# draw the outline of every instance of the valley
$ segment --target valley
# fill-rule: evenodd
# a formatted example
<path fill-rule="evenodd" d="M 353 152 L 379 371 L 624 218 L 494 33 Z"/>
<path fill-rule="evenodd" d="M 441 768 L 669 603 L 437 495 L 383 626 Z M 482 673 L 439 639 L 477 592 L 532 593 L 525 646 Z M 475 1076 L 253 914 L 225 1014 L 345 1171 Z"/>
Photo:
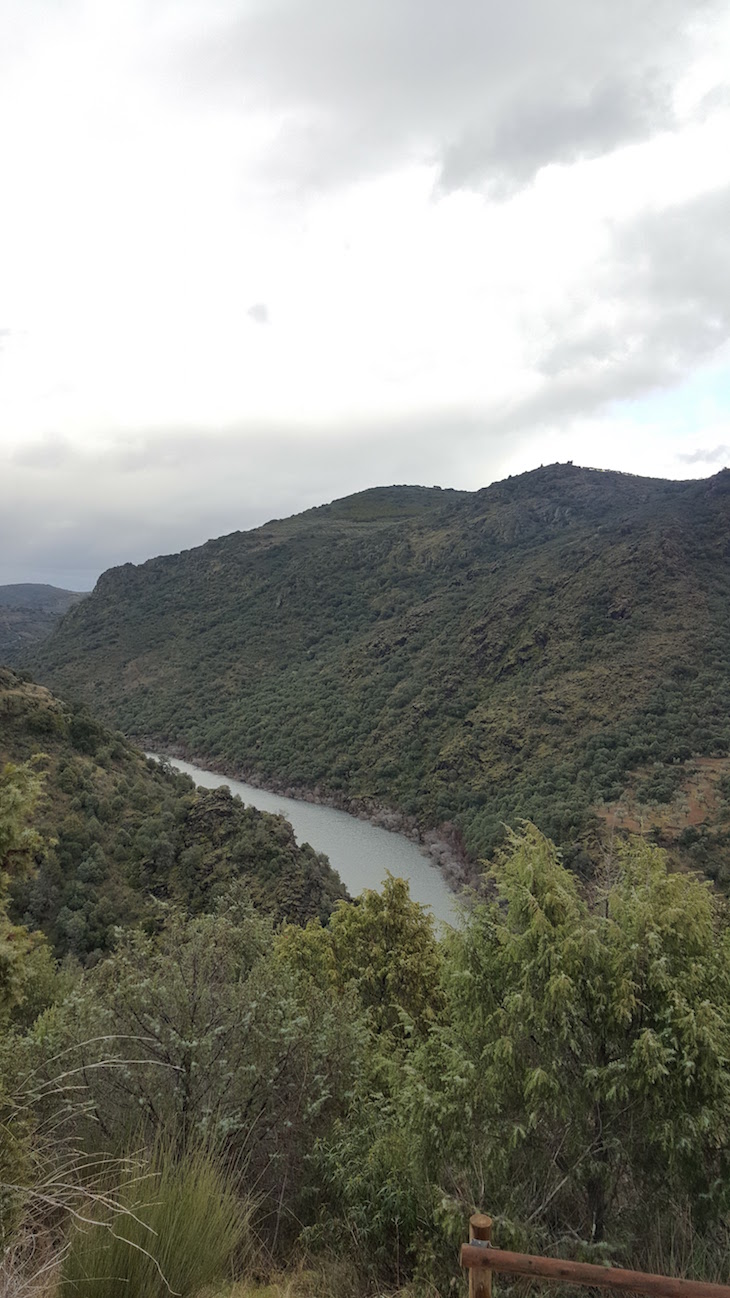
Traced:
<path fill-rule="evenodd" d="M 443 1298 L 459 1290 L 458 1248 L 471 1212 L 489 1210 L 500 1247 L 723 1281 L 730 1242 L 730 942 L 726 893 L 730 871 L 730 474 L 675 483 L 554 464 L 474 493 L 401 486 L 375 489 L 183 552 L 112 569 L 11 667 L 0 667 L 0 1107 L 9 1142 L 0 1141 L 0 1220 L 13 1244 L 12 1275 L 33 1279 L 37 1249 L 47 1250 L 57 1292 L 93 1298 L 164 1298 L 171 1280 L 182 1294 L 306 1298 Z"/>
<path fill-rule="evenodd" d="M 2 0 L 0 13 L 0 719 L 0 1298 L 543 1298 L 623 1293 L 658 1298 L 730 1298 L 730 5 L 719 0 L 212 0 Z"/>
<path fill-rule="evenodd" d="M 608 812 L 634 781 L 649 824 L 653 791 L 676 782 L 682 763 L 695 758 L 721 758 L 730 751 L 730 569 L 727 546 L 730 511 L 730 472 L 702 481 L 668 482 L 555 464 L 472 493 L 401 487 L 377 489 L 176 555 L 111 570 L 26 661 L 36 675 L 149 746 L 179 746 L 205 763 L 263 784 L 382 806 L 459 840 L 472 862 L 486 857 L 501 843 L 504 825 L 526 816 L 562 846 L 575 869 L 589 872 Z M 710 807 L 701 827 L 701 866 L 714 877 L 724 878 L 727 825 Z M 660 839 L 678 860 L 687 859 L 685 844 L 667 821 Z"/>

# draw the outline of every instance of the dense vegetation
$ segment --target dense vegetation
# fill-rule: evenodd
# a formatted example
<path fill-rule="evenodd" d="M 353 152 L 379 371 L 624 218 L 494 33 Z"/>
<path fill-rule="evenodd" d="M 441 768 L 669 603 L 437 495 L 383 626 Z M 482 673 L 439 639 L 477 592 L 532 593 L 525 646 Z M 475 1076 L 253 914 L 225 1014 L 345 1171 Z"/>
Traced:
<path fill-rule="evenodd" d="M 225 790 L 196 791 L 191 780 L 151 760 L 81 710 L 66 706 L 43 689 L 0 667 L 0 769 L 5 762 L 22 763 L 35 758 L 35 769 L 44 772 L 43 795 L 35 820 L 47 843 L 34 871 L 12 884 L 12 911 L 17 920 L 48 933 L 57 954 L 69 953 L 90 962 L 109 949 L 117 925 L 158 924 L 167 904 L 175 902 L 192 914 L 211 909 L 231 881 L 245 878 L 250 897 L 259 908 L 278 917 L 304 921 L 317 915 L 325 919 L 344 890 L 326 860 L 307 845 L 299 847 L 286 820 L 245 806 Z"/>
<path fill-rule="evenodd" d="M 0 687 L 0 1283 L 12 1291 L 45 1275 L 87 1298 L 211 1293 L 231 1275 L 248 1287 L 283 1272 L 286 1292 L 346 1298 L 397 1292 L 443 1298 L 458 1285 L 458 1246 L 472 1210 L 491 1212 L 499 1244 L 726 1281 L 730 1228 L 730 916 L 726 899 L 692 873 L 672 870 L 657 836 L 723 880 L 730 875 L 730 581 L 727 549 L 730 473 L 699 483 L 657 482 L 560 466 L 473 494 L 386 488 L 182 554 L 105 574 L 91 598 L 70 611 L 36 659 L 42 671 L 80 699 L 72 707 L 5 668 Z M 115 724 L 259 776 L 392 805 L 428 823 L 455 822 L 474 854 L 490 854 L 486 888 L 466 901 L 461 925 L 441 935 L 397 878 L 350 903 L 325 860 L 295 843 L 287 825 L 153 762 L 84 709 L 93 699 Z M 601 824 L 645 831 L 640 837 L 595 839 Z"/>
<path fill-rule="evenodd" d="M 32 670 L 64 692 L 81 697 L 126 733 L 147 736 L 259 778 L 389 805 L 430 824 L 455 823 L 474 857 L 490 851 L 500 842 L 504 823 L 526 815 L 564 848 L 575 868 L 587 867 L 599 813 L 620 823 L 628 797 L 638 829 L 651 831 L 688 861 L 724 876 L 730 822 L 720 766 L 708 798 L 693 797 L 697 755 L 723 762 L 730 751 L 730 575 L 727 542 L 730 513 L 730 471 L 705 481 L 666 482 L 563 465 L 540 469 L 471 494 L 412 488 L 378 489 L 176 555 L 111 570 L 32 657 Z"/>
<path fill-rule="evenodd" d="M 473 904 L 459 929 L 437 941 L 431 921 L 397 880 L 304 926 L 276 921 L 253 906 L 245 880 L 232 881 L 208 913 L 170 905 L 155 929 L 119 931 L 114 950 L 85 972 L 69 961 L 57 972 L 42 940 L 12 925 L 0 898 L 0 1000 L 2 1281 L 9 1292 L 38 1277 L 41 1263 L 72 1292 L 95 1298 L 161 1298 L 172 1289 L 193 1298 L 232 1272 L 249 1279 L 284 1267 L 295 1277 L 284 1289 L 334 1298 L 399 1291 L 436 1298 L 454 1292 L 459 1242 L 472 1209 L 492 1211 L 499 1243 L 715 1279 L 727 1279 L 730 1089 L 730 930 L 726 905 L 693 876 L 668 873 L 662 851 L 637 839 L 621 848 L 586 893 L 548 840 L 528 823 L 509 839 L 493 867 L 493 901 Z M 6 878 L 30 870 L 40 845 L 32 824 L 42 780 L 29 766 L 14 766 L 0 777 L 0 862 Z"/>
<path fill-rule="evenodd" d="M 85 596 L 81 594 L 44 584 L 19 583 L 0 586 L 0 663 L 15 663 L 31 645 L 47 637 L 67 610 Z"/>

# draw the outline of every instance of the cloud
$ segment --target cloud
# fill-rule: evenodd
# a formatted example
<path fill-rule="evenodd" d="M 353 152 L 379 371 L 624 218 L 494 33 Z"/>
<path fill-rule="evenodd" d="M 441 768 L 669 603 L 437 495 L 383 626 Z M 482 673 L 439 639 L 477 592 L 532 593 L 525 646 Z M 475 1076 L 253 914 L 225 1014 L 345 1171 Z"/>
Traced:
<path fill-rule="evenodd" d="M 7 556 L 6 580 L 49 579 L 71 586 L 89 586 L 104 567 L 198 544 L 211 536 L 250 527 L 377 483 L 412 481 L 474 488 L 514 470 L 517 462 L 538 463 L 555 444 L 555 453 L 580 462 L 584 422 L 660 387 L 678 384 L 730 334 L 730 249 L 724 234 L 730 224 L 730 188 L 621 226 L 580 294 L 573 293 L 549 319 L 531 383 L 505 399 L 485 399 L 481 404 L 428 407 L 364 418 L 350 412 L 342 422 L 319 423 L 310 416 L 270 419 L 249 417 L 223 426 L 170 426 L 110 433 L 83 445 L 59 436 L 28 440 L 0 470 L 0 554 Z M 708 451 L 669 453 L 666 463 L 712 464 L 726 458 L 727 446 Z M 33 528 L 27 526 L 28 502 L 33 501 Z"/>
<path fill-rule="evenodd" d="M 446 409 L 397 419 L 356 422 L 343 429 L 258 421 L 220 429 L 187 428 L 119 435 L 89 449 L 63 446 L 64 459 L 49 469 L 47 440 L 30 445 L 25 455 L 15 457 L 11 472 L 0 462 L 0 581 L 48 580 L 73 589 L 89 588 L 103 569 L 128 561 L 141 562 L 153 554 L 176 552 L 228 532 L 249 528 L 379 483 L 412 481 L 421 476 L 427 485 L 460 486 L 467 478 L 466 464 L 475 446 L 486 437 L 482 415 L 466 409 Z M 33 527 L 27 526 L 29 500 L 33 500 Z M 506 458 L 510 444 L 505 439 L 502 452 Z"/>
<path fill-rule="evenodd" d="M 218 22 L 181 50 L 184 84 L 210 97 L 222 96 L 278 116 L 279 130 L 267 150 L 267 168 L 296 185 L 324 186 L 411 159 L 435 163 L 443 190 L 497 183 L 509 188 L 527 182 L 543 165 L 589 157 L 649 136 L 674 124 L 673 89 L 679 69 L 685 66 L 704 20 L 720 10 L 715 0 L 557 0 L 515 0 L 507 6 L 475 0 L 352 0 L 260 0 L 236 11 L 224 7 Z"/>
<path fill-rule="evenodd" d="M 616 75 L 596 85 L 581 85 L 546 100 L 538 98 L 514 105 L 512 110 L 492 123 L 487 119 L 467 129 L 461 138 L 444 149 L 441 162 L 440 188 L 445 191 L 476 186 L 491 178 L 491 190 L 506 194 L 526 183 L 547 163 L 566 163 L 608 152 L 618 146 L 649 136 L 673 119 L 668 87 L 643 83 L 639 86 L 629 78 Z"/>
<path fill-rule="evenodd" d="M 730 337 L 730 245 L 725 234 L 730 224 L 730 187 L 663 210 L 643 215 L 618 230 L 601 266 L 581 296 L 573 297 L 550 319 L 549 340 L 537 364 L 551 389 L 550 403 L 560 402 L 560 394 L 581 393 L 584 412 L 607 401 L 617 401 L 681 381 L 696 364 L 707 361 Z"/>
<path fill-rule="evenodd" d="M 679 453 L 676 457 L 678 461 L 688 464 L 716 464 L 720 463 L 724 464 L 730 462 L 730 445 L 724 444 L 717 446 L 710 450 L 705 450 L 701 449 L 691 453 Z"/>
<path fill-rule="evenodd" d="M 67 467 L 77 460 L 77 451 L 72 442 L 64 437 L 47 435 L 39 439 L 32 441 L 15 449 L 11 454 L 11 463 L 17 466 L 35 468 L 46 470 Z"/>
<path fill-rule="evenodd" d="M 268 308 L 266 304 L 261 302 L 257 302 L 249 307 L 247 314 L 254 322 L 260 325 L 265 325 L 271 322 Z"/>
<path fill-rule="evenodd" d="M 576 459 L 604 436 L 627 470 L 677 472 L 677 455 L 726 441 L 727 390 L 669 446 L 659 419 L 649 464 L 633 402 L 669 394 L 716 356 L 730 334 L 730 211 L 727 78 L 720 5 L 713 0 L 452 0 L 142 0 L 104 15 L 76 0 L 58 0 L 50 30 L 43 5 L 8 0 L 18 39 L 0 43 L 2 109 L 19 127 L 2 142 L 4 322 L 16 336 L 1 357 L 0 556 L 12 581 L 37 571 L 66 585 L 88 584 L 103 566 L 182 547 L 379 482 L 418 480 L 472 488 L 550 457 Z"/>

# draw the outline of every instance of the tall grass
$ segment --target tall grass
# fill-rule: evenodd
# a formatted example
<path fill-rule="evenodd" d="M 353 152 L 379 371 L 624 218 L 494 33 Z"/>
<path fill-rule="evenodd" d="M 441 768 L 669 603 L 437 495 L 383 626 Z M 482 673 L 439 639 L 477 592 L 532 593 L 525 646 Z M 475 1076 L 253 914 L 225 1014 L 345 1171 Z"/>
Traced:
<path fill-rule="evenodd" d="M 654 1273 L 700 1280 L 727 1285 L 730 1279 L 730 1215 L 705 1230 L 698 1229 L 689 1204 L 675 1206 L 674 1212 L 647 1222 L 644 1228 L 646 1242 L 638 1265 Z"/>
<path fill-rule="evenodd" d="M 203 1148 L 177 1157 L 163 1142 L 155 1148 L 147 1175 L 127 1178 L 116 1193 L 123 1212 L 98 1225 L 75 1228 L 63 1266 L 61 1294 L 90 1298 L 167 1298 L 171 1293 L 186 1297 L 198 1293 L 203 1287 L 220 1282 L 227 1274 L 233 1257 L 250 1246 L 253 1201 L 238 1198 L 211 1153 Z"/>

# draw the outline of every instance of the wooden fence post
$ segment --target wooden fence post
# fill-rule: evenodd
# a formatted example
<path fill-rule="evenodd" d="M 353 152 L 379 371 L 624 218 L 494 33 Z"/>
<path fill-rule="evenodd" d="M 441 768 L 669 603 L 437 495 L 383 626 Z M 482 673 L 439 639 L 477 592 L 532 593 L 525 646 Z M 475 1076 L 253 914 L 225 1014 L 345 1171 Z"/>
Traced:
<path fill-rule="evenodd" d="M 461 1265 L 470 1269 L 470 1296 L 481 1298 L 490 1293 L 489 1278 L 492 1272 L 544 1280 L 550 1282 L 616 1291 L 633 1295 L 643 1294 L 653 1298 L 730 1298 L 730 1284 L 720 1284 L 632 1271 L 621 1268 L 573 1261 L 559 1258 L 528 1255 L 485 1246 L 484 1238 L 488 1239 L 491 1220 L 479 1215 L 470 1220 L 470 1243 L 461 1246 Z"/>
<path fill-rule="evenodd" d="M 469 1274 L 469 1298 L 492 1298 L 492 1269 L 471 1267 Z M 471 1215 L 469 1226 L 469 1237 L 470 1243 L 474 1241 L 491 1242 L 492 1217 L 482 1214 Z"/>

